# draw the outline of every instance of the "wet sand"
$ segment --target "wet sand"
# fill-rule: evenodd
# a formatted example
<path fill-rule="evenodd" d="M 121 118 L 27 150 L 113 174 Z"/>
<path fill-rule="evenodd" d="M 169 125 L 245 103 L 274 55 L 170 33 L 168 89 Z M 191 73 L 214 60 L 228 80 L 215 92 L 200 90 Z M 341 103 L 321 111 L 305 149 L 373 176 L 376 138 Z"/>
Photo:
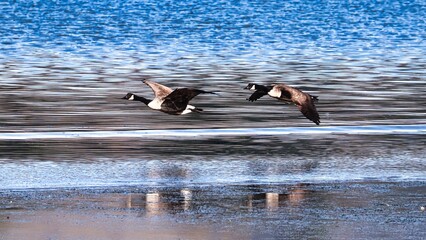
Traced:
<path fill-rule="evenodd" d="M 422 182 L 354 182 L 350 183 L 306 184 L 287 185 L 283 184 L 257 185 L 236 185 L 152 186 L 101 188 L 15 190 L 1 190 L 0 195 L 0 239 L 237 239 L 423 239 L 426 234 L 426 211 L 422 210 L 426 203 L 426 184 Z"/>

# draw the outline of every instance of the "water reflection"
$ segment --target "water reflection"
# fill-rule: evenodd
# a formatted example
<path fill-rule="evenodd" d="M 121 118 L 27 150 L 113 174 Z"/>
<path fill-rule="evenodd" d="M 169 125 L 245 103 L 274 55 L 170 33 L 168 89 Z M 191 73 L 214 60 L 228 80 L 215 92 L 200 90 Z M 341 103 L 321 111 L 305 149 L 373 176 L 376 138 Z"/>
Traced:
<path fill-rule="evenodd" d="M 398 239 L 415 234 L 423 236 L 424 214 L 419 208 L 424 205 L 426 188 L 421 182 L 399 183 L 364 182 L 360 183 L 302 184 L 285 184 L 243 185 L 179 187 L 146 187 L 87 189 L 68 189 L 0 192 L 0 228 L 4 234 L 24 229 L 23 226 L 34 225 L 45 234 L 57 233 L 58 229 L 67 229 L 80 230 L 87 224 L 97 223 L 108 231 L 117 227 L 125 233 L 148 226 L 156 231 L 156 236 L 162 235 L 171 222 L 172 229 L 194 229 L 190 226 L 210 226 L 209 230 L 216 234 L 210 239 L 217 239 L 217 234 L 231 231 L 240 236 L 249 236 L 252 240 L 266 237 L 292 239 L 297 238 L 334 239 L 355 238 L 360 235 L 368 238 L 376 234 L 393 237 L 397 234 Z M 45 221 L 55 223 L 53 230 L 41 226 Z M 206 239 L 205 235 L 201 235 L 195 239 Z"/>
<path fill-rule="evenodd" d="M 164 212 L 164 207 L 161 206 L 161 202 L 160 193 L 156 192 L 151 192 L 153 193 L 147 193 L 145 196 L 146 200 L 145 211 L 146 209 L 146 214 L 150 216 L 157 215 L 159 215 L 163 210 Z"/>
<path fill-rule="evenodd" d="M 311 190 L 307 190 L 307 185 L 303 184 L 296 184 L 296 185 L 288 187 L 284 193 L 272 192 L 260 193 L 249 195 L 247 197 L 247 202 L 246 206 L 252 210 L 258 208 L 264 208 L 269 211 L 277 211 L 281 207 L 289 207 L 287 206 L 296 207 L 301 205 L 304 201 L 307 194 L 315 194 Z"/>
<path fill-rule="evenodd" d="M 183 210 L 185 211 L 189 210 L 191 205 L 193 196 L 192 191 L 192 190 L 188 188 L 183 188 L 185 189 L 181 189 L 180 192 L 183 198 L 182 202 L 183 206 Z"/>
<path fill-rule="evenodd" d="M 230 187 L 229 191 L 224 192 L 222 196 L 219 192 L 211 193 L 206 190 L 189 188 L 187 187 L 180 189 L 161 189 L 151 190 L 145 193 L 114 194 L 101 196 L 105 200 L 99 201 L 98 197 L 86 199 L 90 202 L 93 201 L 95 205 L 99 204 L 103 207 L 114 208 L 121 208 L 139 212 L 145 217 L 153 217 L 168 214 L 179 214 L 182 212 L 195 212 L 202 211 L 203 205 L 207 202 L 212 205 L 224 209 L 245 209 L 251 212 L 262 210 L 269 212 L 279 211 L 282 207 L 297 207 L 303 204 L 306 198 L 315 193 L 308 189 L 308 185 L 302 184 L 298 184 L 293 186 L 288 186 L 280 191 L 274 190 L 269 192 L 265 192 L 265 186 L 249 185 L 250 192 L 245 193 L 245 187 Z"/>

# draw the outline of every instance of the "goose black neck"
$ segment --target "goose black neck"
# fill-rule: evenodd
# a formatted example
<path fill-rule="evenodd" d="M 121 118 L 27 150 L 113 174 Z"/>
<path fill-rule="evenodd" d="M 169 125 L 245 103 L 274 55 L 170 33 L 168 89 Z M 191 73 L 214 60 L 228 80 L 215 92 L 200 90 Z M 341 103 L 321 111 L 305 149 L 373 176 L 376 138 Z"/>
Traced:
<path fill-rule="evenodd" d="M 152 101 L 150 100 L 140 96 L 134 95 L 134 101 L 138 101 L 142 102 L 147 105 Z"/>

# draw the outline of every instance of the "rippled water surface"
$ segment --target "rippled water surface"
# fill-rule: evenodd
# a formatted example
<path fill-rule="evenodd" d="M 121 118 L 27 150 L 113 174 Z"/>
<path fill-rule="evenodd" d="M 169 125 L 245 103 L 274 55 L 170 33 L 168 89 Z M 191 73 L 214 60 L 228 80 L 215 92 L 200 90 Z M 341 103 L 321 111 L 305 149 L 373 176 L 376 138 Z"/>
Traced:
<path fill-rule="evenodd" d="M 426 116 L 426 1 L 246 1 L 87 1 L 76 1 L 8 1 L 0 3 L 0 170 L 1 188 L 21 188 L 164 184 L 206 184 L 339 181 L 371 179 L 399 181 L 410 180 L 425 180 L 424 173 L 426 169 L 424 127 Z M 259 128 L 266 128 L 315 127 L 313 123 L 303 117 L 296 107 L 265 97 L 254 103 L 245 100 L 251 93 L 243 89 L 249 82 L 268 83 L 287 83 L 319 97 L 317 108 L 321 117 L 321 127 L 354 126 L 349 136 L 344 128 L 327 134 L 306 131 L 280 135 L 255 132 Z M 141 103 L 120 100 L 129 91 L 151 98 L 152 91 L 141 82 L 144 77 L 171 87 L 193 87 L 216 92 L 220 95 L 205 95 L 194 98 L 192 104 L 204 109 L 204 113 L 173 116 L 150 110 Z M 245 128 L 249 133 L 232 135 L 156 137 L 139 138 L 139 130 L 214 129 Z M 373 126 L 384 130 L 390 124 L 421 130 L 395 134 L 395 132 L 363 133 L 357 126 Z M 72 134 L 76 131 L 92 136 L 67 139 L 56 134 Z M 42 140 L 34 135 L 52 136 Z"/>

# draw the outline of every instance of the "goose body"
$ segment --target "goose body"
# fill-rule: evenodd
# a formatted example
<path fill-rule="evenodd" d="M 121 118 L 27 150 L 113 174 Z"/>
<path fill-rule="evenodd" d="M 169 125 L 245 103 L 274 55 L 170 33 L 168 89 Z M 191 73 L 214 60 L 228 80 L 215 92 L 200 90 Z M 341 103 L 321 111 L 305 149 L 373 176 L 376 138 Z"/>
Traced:
<path fill-rule="evenodd" d="M 288 103 L 292 103 L 298 106 L 299 110 L 301 111 L 304 116 L 313 122 L 318 125 L 320 124 L 320 118 L 314 103 L 318 101 L 318 98 L 302 91 L 299 89 L 283 84 L 275 84 L 267 86 L 262 85 L 258 84 L 249 83 L 245 88 L 255 92 L 246 100 L 253 102 L 265 95 L 268 95 L 281 101 Z"/>
<path fill-rule="evenodd" d="M 128 94 L 122 98 L 133 101 L 140 101 L 147 105 L 150 109 L 161 111 L 168 114 L 176 115 L 180 115 L 187 114 L 193 112 L 200 112 L 204 110 L 189 104 L 189 101 L 196 96 L 200 94 L 204 94 L 209 93 L 213 94 L 215 93 L 202 90 L 190 88 L 179 88 L 174 90 L 168 87 L 152 81 L 144 80 L 143 82 L 151 88 L 154 93 L 155 97 L 151 100 L 135 94 L 131 93 L 126 93 Z"/>

